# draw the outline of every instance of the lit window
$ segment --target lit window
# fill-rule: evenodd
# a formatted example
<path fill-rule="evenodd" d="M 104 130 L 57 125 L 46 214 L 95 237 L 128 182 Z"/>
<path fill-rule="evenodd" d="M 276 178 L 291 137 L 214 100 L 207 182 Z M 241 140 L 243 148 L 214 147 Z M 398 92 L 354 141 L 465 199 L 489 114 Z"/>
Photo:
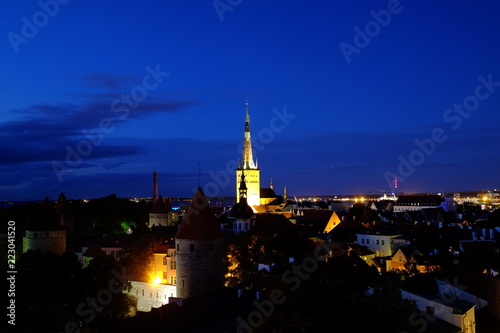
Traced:
<path fill-rule="evenodd" d="M 163 265 L 167 265 L 167 257 L 165 257 L 167 256 L 163 257 Z"/>
<path fill-rule="evenodd" d="M 176 261 L 172 260 L 170 264 L 171 264 L 170 267 L 173 271 L 174 270 L 176 269 Z"/>

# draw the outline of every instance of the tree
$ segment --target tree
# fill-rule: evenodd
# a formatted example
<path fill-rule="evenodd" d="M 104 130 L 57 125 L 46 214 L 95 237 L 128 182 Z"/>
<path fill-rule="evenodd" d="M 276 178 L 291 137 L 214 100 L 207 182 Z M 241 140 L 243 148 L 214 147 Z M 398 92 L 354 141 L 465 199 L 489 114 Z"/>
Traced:
<path fill-rule="evenodd" d="M 149 228 L 144 224 L 139 224 L 133 231 L 133 233 L 124 241 L 123 248 L 119 255 L 119 262 L 125 270 L 128 277 L 131 280 L 146 282 L 151 282 L 151 279 L 154 268 L 153 253 L 156 247 L 160 242 L 159 238 L 151 232 Z"/>
<path fill-rule="evenodd" d="M 233 243 L 228 247 L 228 270 L 229 276 L 227 280 L 228 285 L 233 286 L 257 272 L 259 263 L 274 263 L 278 264 L 288 262 L 288 258 L 292 257 L 296 259 L 300 259 L 312 253 L 313 249 L 313 245 L 311 241 L 302 238 L 293 225 L 288 221 L 283 221 L 283 223 L 262 223 L 258 224 L 249 231 L 238 233 L 235 238 Z"/>

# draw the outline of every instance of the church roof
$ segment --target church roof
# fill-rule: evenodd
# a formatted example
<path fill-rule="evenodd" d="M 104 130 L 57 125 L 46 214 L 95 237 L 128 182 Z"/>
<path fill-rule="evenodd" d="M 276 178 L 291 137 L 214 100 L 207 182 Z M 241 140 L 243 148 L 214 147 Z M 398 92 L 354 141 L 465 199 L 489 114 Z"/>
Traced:
<path fill-rule="evenodd" d="M 175 236 L 176 239 L 208 240 L 211 239 L 221 239 L 224 237 L 218 220 L 214 214 L 206 197 L 201 188 L 199 188 L 194 197 L 185 215 Z"/>
<path fill-rule="evenodd" d="M 260 188 L 260 198 L 277 198 L 277 196 L 274 191 L 273 189 L 269 188 Z"/>
<path fill-rule="evenodd" d="M 28 223 L 25 230 L 36 231 L 40 231 L 59 230 L 64 229 L 60 224 L 60 219 L 54 208 L 52 202 L 46 197 Z"/>

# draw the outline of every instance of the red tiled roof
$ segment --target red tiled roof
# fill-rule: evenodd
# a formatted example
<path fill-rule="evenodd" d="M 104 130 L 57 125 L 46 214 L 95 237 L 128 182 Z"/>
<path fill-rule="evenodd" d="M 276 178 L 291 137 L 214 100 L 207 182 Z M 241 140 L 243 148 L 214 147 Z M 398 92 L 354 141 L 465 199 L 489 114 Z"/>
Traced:
<path fill-rule="evenodd" d="M 82 255 L 86 257 L 91 257 L 93 258 L 101 256 L 105 256 L 105 253 L 99 246 L 95 244 L 91 244 L 88 248 Z"/>
<path fill-rule="evenodd" d="M 199 188 L 195 195 L 175 236 L 176 239 L 189 239 L 198 240 L 221 239 L 224 237 L 218 220 L 213 213 L 209 203 L 201 188 Z"/>
<path fill-rule="evenodd" d="M 428 206 L 439 206 L 444 200 L 441 196 L 437 195 L 400 195 L 397 200 L 396 205 L 411 205 L 411 204 L 419 206 L 419 205 Z"/>

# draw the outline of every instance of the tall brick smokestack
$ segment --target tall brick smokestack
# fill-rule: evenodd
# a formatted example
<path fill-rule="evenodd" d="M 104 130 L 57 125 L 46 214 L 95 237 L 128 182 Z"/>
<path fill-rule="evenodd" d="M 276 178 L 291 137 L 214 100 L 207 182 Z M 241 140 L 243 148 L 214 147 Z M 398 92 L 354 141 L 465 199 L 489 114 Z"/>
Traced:
<path fill-rule="evenodd" d="M 158 174 L 159 173 L 155 172 L 153 174 L 153 197 L 152 199 L 154 204 L 157 201 L 158 197 Z"/>

